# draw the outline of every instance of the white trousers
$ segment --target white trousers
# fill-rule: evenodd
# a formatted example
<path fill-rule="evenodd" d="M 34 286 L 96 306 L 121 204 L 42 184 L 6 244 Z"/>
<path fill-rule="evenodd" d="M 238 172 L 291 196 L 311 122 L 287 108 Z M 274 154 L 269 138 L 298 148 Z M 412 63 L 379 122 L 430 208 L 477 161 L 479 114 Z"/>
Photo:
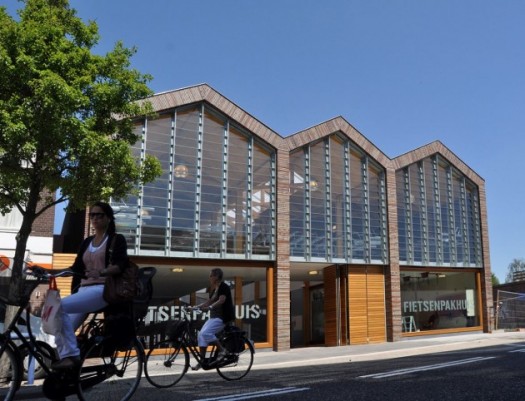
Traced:
<path fill-rule="evenodd" d="M 217 341 L 216 333 L 217 333 L 224 328 L 224 324 L 221 318 L 212 318 L 207 320 L 200 331 L 198 337 L 198 345 L 201 347 L 205 347 L 209 344 L 213 342 Z"/>
<path fill-rule="evenodd" d="M 78 292 L 66 297 L 61 300 L 62 310 L 62 328 L 60 333 L 55 336 L 55 340 L 60 359 L 71 356 L 79 356 L 80 352 L 77 343 L 75 332 L 85 319 L 88 314 L 103 308 L 108 305 L 103 299 L 103 295 L 104 284 L 81 287 L 79 288 Z"/>

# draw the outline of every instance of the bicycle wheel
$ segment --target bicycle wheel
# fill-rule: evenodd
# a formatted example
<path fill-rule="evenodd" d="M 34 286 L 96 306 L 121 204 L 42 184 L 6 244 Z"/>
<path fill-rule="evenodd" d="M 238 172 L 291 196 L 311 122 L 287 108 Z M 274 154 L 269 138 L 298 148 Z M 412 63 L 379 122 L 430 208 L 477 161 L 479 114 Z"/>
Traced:
<path fill-rule="evenodd" d="M 121 348 L 117 351 L 113 340 L 104 337 L 101 341 L 96 341 L 91 344 L 82 359 L 77 386 L 77 394 L 81 401 L 103 400 L 108 401 L 126 401 L 130 399 L 138 387 L 141 378 L 144 359 L 144 350 L 138 339 L 134 338 L 128 347 Z"/>
<path fill-rule="evenodd" d="M 152 346 L 147 355 L 145 366 L 145 375 L 149 383 L 158 388 L 167 388 L 172 386 L 179 382 L 188 370 L 189 364 L 189 353 L 185 346 L 175 345 L 171 340 L 164 340 Z"/>
<path fill-rule="evenodd" d="M 56 360 L 57 358 L 55 349 L 45 342 L 37 340 L 38 352 L 42 357 L 46 367 L 50 368 L 52 362 Z M 29 346 L 22 344 L 18 348 L 19 352 L 23 359 L 23 374 L 24 380 L 28 380 L 28 371 L 30 360 Z M 44 378 L 47 374 L 45 370 L 34 357 L 34 379 L 40 379 Z"/>
<path fill-rule="evenodd" d="M 223 361 L 219 362 L 219 366 L 217 367 L 217 371 L 220 376 L 226 380 L 239 380 L 248 374 L 252 366 L 255 352 L 252 343 L 248 339 L 244 338 L 244 350 L 238 353 L 228 354 Z"/>
<path fill-rule="evenodd" d="M 22 378 L 22 365 L 20 361 L 18 352 L 11 343 L 1 344 L 2 348 L 5 345 L 4 349 L 0 355 L 0 400 L 5 401 L 9 401 L 13 400 L 16 392 L 20 386 Z"/>

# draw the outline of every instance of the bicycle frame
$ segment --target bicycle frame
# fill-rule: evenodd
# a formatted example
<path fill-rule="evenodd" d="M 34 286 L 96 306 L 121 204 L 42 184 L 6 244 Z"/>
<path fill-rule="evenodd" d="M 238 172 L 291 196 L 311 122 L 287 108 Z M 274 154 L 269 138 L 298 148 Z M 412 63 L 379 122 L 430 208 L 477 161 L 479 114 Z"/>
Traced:
<path fill-rule="evenodd" d="M 216 364 L 214 363 L 218 353 L 218 349 L 216 345 L 208 345 L 206 353 L 208 356 L 201 357 L 200 348 L 198 345 L 198 341 L 193 328 L 191 327 L 191 323 L 195 321 L 194 317 L 189 317 L 193 314 L 203 313 L 201 311 L 197 310 L 192 311 L 182 307 L 182 312 L 183 320 L 178 324 L 184 324 L 181 341 L 181 346 L 185 347 L 201 366 L 203 370 L 209 370 L 216 369 L 221 364 Z"/>

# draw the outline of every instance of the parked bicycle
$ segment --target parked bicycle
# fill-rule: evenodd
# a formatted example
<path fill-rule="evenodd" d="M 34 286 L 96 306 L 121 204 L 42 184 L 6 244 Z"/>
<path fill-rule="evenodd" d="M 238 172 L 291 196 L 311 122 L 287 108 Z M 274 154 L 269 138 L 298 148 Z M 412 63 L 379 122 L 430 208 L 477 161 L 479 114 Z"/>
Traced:
<path fill-rule="evenodd" d="M 198 330 L 193 323 L 197 314 L 202 312 L 197 308 L 191 308 L 183 307 L 181 310 L 182 320 L 176 323 L 168 334 L 168 338 L 152 345 L 146 357 L 145 370 L 145 376 L 152 385 L 161 388 L 168 388 L 179 382 L 189 369 L 190 365 L 190 353 L 204 370 L 216 370 L 219 375 L 226 380 L 238 380 L 246 376 L 252 367 L 255 352 L 252 342 L 246 337 L 246 333 L 230 323 L 216 336 L 228 353 L 225 358 L 218 361 L 217 357 L 219 352 L 216 346 L 210 345 L 205 357 L 201 357 L 197 341 Z"/>
<path fill-rule="evenodd" d="M 21 341 L 27 351 L 45 371 L 47 377 L 44 382 L 43 390 L 46 397 L 53 400 L 64 400 L 69 395 L 76 393 L 80 401 L 88 401 L 98 399 L 127 401 L 131 398 L 140 383 L 144 362 L 144 350 L 140 341 L 135 336 L 124 342 L 119 338 L 107 333 L 105 329 L 106 323 L 97 313 L 91 314 L 80 330 L 77 338 L 81 352 L 81 362 L 79 367 L 62 371 L 52 371 L 46 362 L 57 360 L 58 356 L 55 352 L 36 340 L 28 324 L 28 339 L 22 334 L 16 323 L 28 308 L 30 295 L 33 289 L 40 283 L 56 277 L 65 277 L 74 275 L 73 271 L 65 270 L 56 272 L 33 266 L 32 270 L 26 270 L 23 294 L 17 299 L 10 299 L 6 296 L 0 295 L 0 302 L 18 307 L 15 317 L 0 336 L 0 400 L 11 401 L 20 388 L 23 377 L 23 355 L 13 341 L 14 338 Z M 151 278 L 155 273 L 155 268 L 141 268 L 139 272 L 139 280 L 143 286 L 151 286 Z M 30 316 L 26 311 L 26 322 L 29 322 Z M 2 290 L 2 294 L 9 293 Z"/>

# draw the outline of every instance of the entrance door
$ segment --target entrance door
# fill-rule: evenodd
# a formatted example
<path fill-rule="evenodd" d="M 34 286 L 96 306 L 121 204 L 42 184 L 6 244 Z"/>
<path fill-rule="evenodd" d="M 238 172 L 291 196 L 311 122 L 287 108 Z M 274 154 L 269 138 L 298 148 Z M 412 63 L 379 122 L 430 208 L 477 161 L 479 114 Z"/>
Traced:
<path fill-rule="evenodd" d="M 325 330 L 324 291 L 323 284 L 315 283 L 312 287 L 306 282 L 292 282 L 291 301 L 291 347 L 302 347 L 314 344 L 324 344 L 325 336 Z"/>
<path fill-rule="evenodd" d="M 380 266 L 369 266 L 367 267 L 351 267 L 349 270 L 348 283 L 349 281 L 349 294 L 350 344 L 361 344 L 386 342 L 386 334 L 385 289 L 383 268 Z"/>
<path fill-rule="evenodd" d="M 324 344 L 325 331 L 324 314 L 324 287 L 317 287 L 310 290 L 310 314 L 311 318 L 310 337 L 310 344 Z"/>

